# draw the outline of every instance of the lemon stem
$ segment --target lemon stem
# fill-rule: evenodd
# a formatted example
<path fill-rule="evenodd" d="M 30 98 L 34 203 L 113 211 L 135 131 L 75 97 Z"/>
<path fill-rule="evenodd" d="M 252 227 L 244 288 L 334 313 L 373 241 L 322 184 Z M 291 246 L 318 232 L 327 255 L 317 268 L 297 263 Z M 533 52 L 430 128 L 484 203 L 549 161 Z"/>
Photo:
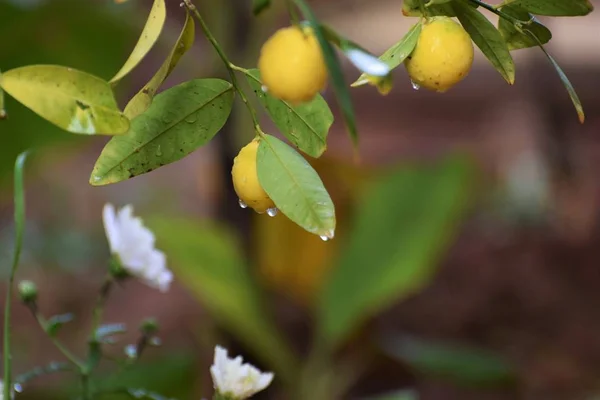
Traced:
<path fill-rule="evenodd" d="M 517 27 L 519 27 L 523 24 L 528 24 L 530 21 L 522 21 L 509 15 L 505 13 L 493 6 L 483 2 L 479 0 L 469 0 L 470 2 L 479 6 L 483 8 L 512 23 Z"/>
<path fill-rule="evenodd" d="M 286 3 L 290 19 L 292 23 L 292 24 L 297 26 L 300 24 L 300 20 L 296 9 L 292 1 L 291 0 L 287 0 Z"/>
<path fill-rule="evenodd" d="M 223 62 L 230 76 L 232 85 L 246 106 L 250 113 L 256 130 L 261 132 L 260 127 L 256 113 L 238 82 L 234 70 L 234 65 L 229 60 L 222 48 L 208 27 L 197 8 L 192 2 L 191 0 L 184 0 L 183 5 L 195 16 L 199 23 L 204 34 Z"/>

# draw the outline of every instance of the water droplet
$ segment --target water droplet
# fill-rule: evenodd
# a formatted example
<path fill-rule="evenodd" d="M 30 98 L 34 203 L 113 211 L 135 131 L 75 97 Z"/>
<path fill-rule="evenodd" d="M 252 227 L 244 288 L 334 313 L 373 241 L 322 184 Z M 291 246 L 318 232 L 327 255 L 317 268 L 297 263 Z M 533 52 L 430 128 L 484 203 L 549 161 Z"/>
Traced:
<path fill-rule="evenodd" d="M 266 211 L 269 217 L 275 217 L 278 213 L 278 209 L 275 207 L 271 207 L 273 208 L 268 208 L 267 211 Z"/>
<path fill-rule="evenodd" d="M 321 240 L 326 241 L 328 241 L 330 238 L 328 236 L 324 235 L 320 235 Z"/>
<path fill-rule="evenodd" d="M 197 115 L 195 114 L 193 114 L 185 118 L 185 122 L 192 124 L 196 122 L 197 120 Z"/>
<path fill-rule="evenodd" d="M 132 359 L 137 357 L 137 350 L 135 345 L 131 344 L 130 344 L 126 346 L 124 350 L 125 354 L 128 358 L 132 358 Z"/>
<path fill-rule="evenodd" d="M 323 235 L 320 235 L 320 237 L 323 241 L 327 241 L 333 239 L 335 235 L 335 234 L 333 230 L 330 230 L 330 231 Z"/>
<path fill-rule="evenodd" d="M 153 346 L 160 346 L 162 344 L 162 340 L 158 337 L 152 337 L 150 340 L 150 344 Z"/>
<path fill-rule="evenodd" d="M 15 392 L 20 393 L 23 391 L 23 386 L 19 383 L 15 383 L 13 387 Z"/>
<path fill-rule="evenodd" d="M 412 88 L 415 90 L 419 90 L 420 89 L 420 85 L 416 83 L 413 81 L 411 81 Z"/>
<path fill-rule="evenodd" d="M 245 209 L 249 206 L 241 199 L 238 200 L 239 206 L 243 209 Z"/>
<path fill-rule="evenodd" d="M 156 156 L 159 157 L 161 157 L 162 156 L 161 145 L 158 145 L 156 152 Z"/>
<path fill-rule="evenodd" d="M 261 89 L 265 94 L 266 92 L 267 94 L 268 90 L 267 86 L 263 85 L 262 84 Z"/>

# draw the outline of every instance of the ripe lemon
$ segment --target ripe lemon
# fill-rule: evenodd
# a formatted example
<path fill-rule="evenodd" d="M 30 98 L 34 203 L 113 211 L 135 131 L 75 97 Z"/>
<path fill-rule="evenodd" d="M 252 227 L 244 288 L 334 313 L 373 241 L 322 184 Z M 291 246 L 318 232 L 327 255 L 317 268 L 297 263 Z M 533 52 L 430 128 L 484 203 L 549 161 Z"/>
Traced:
<path fill-rule="evenodd" d="M 248 206 L 252 208 L 257 212 L 263 213 L 268 209 L 276 206 L 259 183 L 256 160 L 259 143 L 259 139 L 255 139 L 240 150 L 239 154 L 235 157 L 232 169 L 232 177 L 234 188 L 240 200 Z"/>
<path fill-rule="evenodd" d="M 258 63 L 262 81 L 270 94 L 277 98 L 295 104 L 309 101 L 320 91 L 325 87 L 328 75 L 321 49 L 317 39 L 310 28 L 302 28 L 295 26 L 291 26 L 277 31 L 265 42 L 261 50 Z"/>
<path fill-rule="evenodd" d="M 467 76 L 472 66 L 474 53 L 473 44 L 469 35 L 460 24 L 447 17 L 433 17 L 423 26 L 415 49 L 405 62 L 405 66 L 412 81 L 422 87 L 439 92 L 445 92 Z"/>

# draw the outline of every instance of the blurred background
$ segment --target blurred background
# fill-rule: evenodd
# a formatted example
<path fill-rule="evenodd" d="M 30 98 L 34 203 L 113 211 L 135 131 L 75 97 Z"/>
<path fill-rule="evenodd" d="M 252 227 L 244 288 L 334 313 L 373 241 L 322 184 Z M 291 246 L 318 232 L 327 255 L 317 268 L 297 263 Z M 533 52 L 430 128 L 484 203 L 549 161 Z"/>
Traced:
<path fill-rule="evenodd" d="M 394 72 L 394 91 L 382 98 L 372 86 L 352 89 L 360 134 L 360 163 L 354 163 L 352 148 L 332 96 L 326 93 L 336 117 L 323 158 L 310 161 L 320 174 L 336 205 L 338 225 L 335 239 L 327 243 L 301 230 L 281 215 L 272 218 L 239 208 L 229 176 L 233 157 L 254 135 L 245 109 L 236 102 L 232 119 L 212 142 L 181 161 L 128 181 L 101 188 L 87 184 L 93 166 L 108 137 L 78 137 L 58 130 L 8 97 L 9 120 L 0 123 L 0 270 L 6 278 L 12 250 L 12 168 L 16 154 L 28 148 L 36 149 L 26 171 L 27 225 L 20 279 L 31 279 L 39 285 L 41 310 L 46 316 L 70 312 L 76 319 L 61 330 L 60 338 L 76 352 L 84 352 L 94 299 L 106 272 L 109 255 L 100 215 L 105 202 L 121 206 L 128 204 L 153 227 L 178 280 L 166 296 L 133 281 L 114 290 L 108 303 L 105 322 L 126 322 L 130 331 L 105 351 L 112 357 L 123 356 L 123 347 L 138 340 L 137 326 L 150 315 L 160 321 L 162 346 L 148 349 L 138 364 L 115 378 L 110 360 L 103 362 L 97 385 L 144 387 L 181 399 L 198 399 L 212 395 L 209 368 L 215 343 L 223 345 L 262 368 L 276 371 L 276 381 L 259 399 L 355 399 L 372 398 L 442 400 L 495 399 L 592 399 L 600 395 L 600 185 L 596 172 L 600 166 L 600 13 L 581 18 L 542 19 L 555 35 L 547 47 L 566 72 L 580 95 L 588 119 L 582 126 L 555 71 L 538 49 L 516 50 L 517 81 L 510 88 L 478 51 L 470 77 L 445 95 L 413 90 L 403 67 Z M 59 64 L 81 69 L 108 79 L 118 70 L 135 44 L 152 2 L 132 0 L 122 5 L 107 1 L 47 0 L 0 0 L 0 68 L 4 70 L 28 64 Z M 321 20 L 378 55 L 399 40 L 417 20 L 402 16 L 400 0 L 322 0 L 311 2 Z M 254 68 L 261 43 L 277 29 L 288 23 L 285 8 L 277 1 L 270 11 L 254 20 L 249 0 L 201 1 L 197 4 L 235 64 Z M 22 305 L 16 304 L 14 314 L 15 368 L 18 373 L 61 358 Z M 168 21 L 160 40 L 139 67 L 116 88 L 122 106 L 153 76 L 179 35 L 185 14 L 177 1 L 168 1 Z M 203 76 L 227 76 L 199 31 L 196 41 L 162 88 Z M 24 386 L 23 398 L 62 399 L 76 382 L 66 373 L 41 379 Z M 359 73 L 344 61 L 348 83 L 355 80 Z M 265 119 L 265 129 L 277 135 L 274 126 Z"/>

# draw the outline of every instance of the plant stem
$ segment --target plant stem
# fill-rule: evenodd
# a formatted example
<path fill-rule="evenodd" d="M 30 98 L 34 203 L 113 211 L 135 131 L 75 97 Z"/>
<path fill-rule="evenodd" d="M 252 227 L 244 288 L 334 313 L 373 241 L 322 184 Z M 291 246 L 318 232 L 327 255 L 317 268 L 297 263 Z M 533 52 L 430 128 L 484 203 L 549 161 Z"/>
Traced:
<path fill-rule="evenodd" d="M 288 12 L 290 19 L 294 25 L 299 25 L 300 21 L 297 10 L 296 10 L 295 6 L 291 0 L 286 0 L 286 4 Z"/>
<path fill-rule="evenodd" d="M 82 362 L 55 337 L 49 335 L 50 339 L 56 348 L 73 364 L 81 370 L 85 367 Z M 29 307 L 41 328 L 45 332 L 47 332 L 48 324 L 46 320 L 39 312 L 34 305 Z"/>
<path fill-rule="evenodd" d="M 0 120 L 6 119 L 7 118 L 7 114 L 5 108 L 4 90 L 0 87 Z M 0 78 L 1 76 L 1 69 L 0 71 Z"/>
<path fill-rule="evenodd" d="M 484 2 L 480 0 L 467 0 L 481 7 L 512 23 L 516 26 L 520 26 L 520 25 L 528 23 L 528 21 L 522 21 L 507 14 L 501 11 L 495 7 Z"/>
<path fill-rule="evenodd" d="M 14 212 L 15 234 L 15 242 L 12 262 L 6 296 L 3 333 L 4 334 L 3 347 L 3 361 L 4 371 L 3 380 L 4 384 L 3 391 L 3 399 L 12 399 L 13 384 L 12 379 L 11 327 L 11 321 L 12 299 L 15 275 L 18 268 L 22 245 L 23 233 L 25 217 L 25 206 L 23 182 L 23 168 L 27 155 L 27 151 L 19 155 L 15 163 L 14 178 Z"/>
<path fill-rule="evenodd" d="M 89 382 L 89 374 L 87 373 L 82 373 L 81 375 L 82 395 L 83 400 L 91 400 L 92 398 Z"/>
<path fill-rule="evenodd" d="M 104 305 L 112 287 L 113 282 L 113 278 L 110 274 L 105 280 L 99 292 L 95 307 L 93 311 L 93 318 L 91 334 L 90 341 L 97 341 L 97 330 L 101 323 L 104 310 Z"/>
<path fill-rule="evenodd" d="M 191 0 L 184 0 L 183 4 L 196 18 L 199 22 L 202 30 L 204 34 L 223 62 L 230 76 L 232 85 L 248 109 L 252 117 L 257 132 L 261 132 L 260 127 L 256 113 L 254 109 L 249 102 L 244 92 L 241 88 L 237 80 L 234 70 L 234 65 L 229 60 L 218 42 L 208 27 L 197 8 L 192 2 Z"/>

